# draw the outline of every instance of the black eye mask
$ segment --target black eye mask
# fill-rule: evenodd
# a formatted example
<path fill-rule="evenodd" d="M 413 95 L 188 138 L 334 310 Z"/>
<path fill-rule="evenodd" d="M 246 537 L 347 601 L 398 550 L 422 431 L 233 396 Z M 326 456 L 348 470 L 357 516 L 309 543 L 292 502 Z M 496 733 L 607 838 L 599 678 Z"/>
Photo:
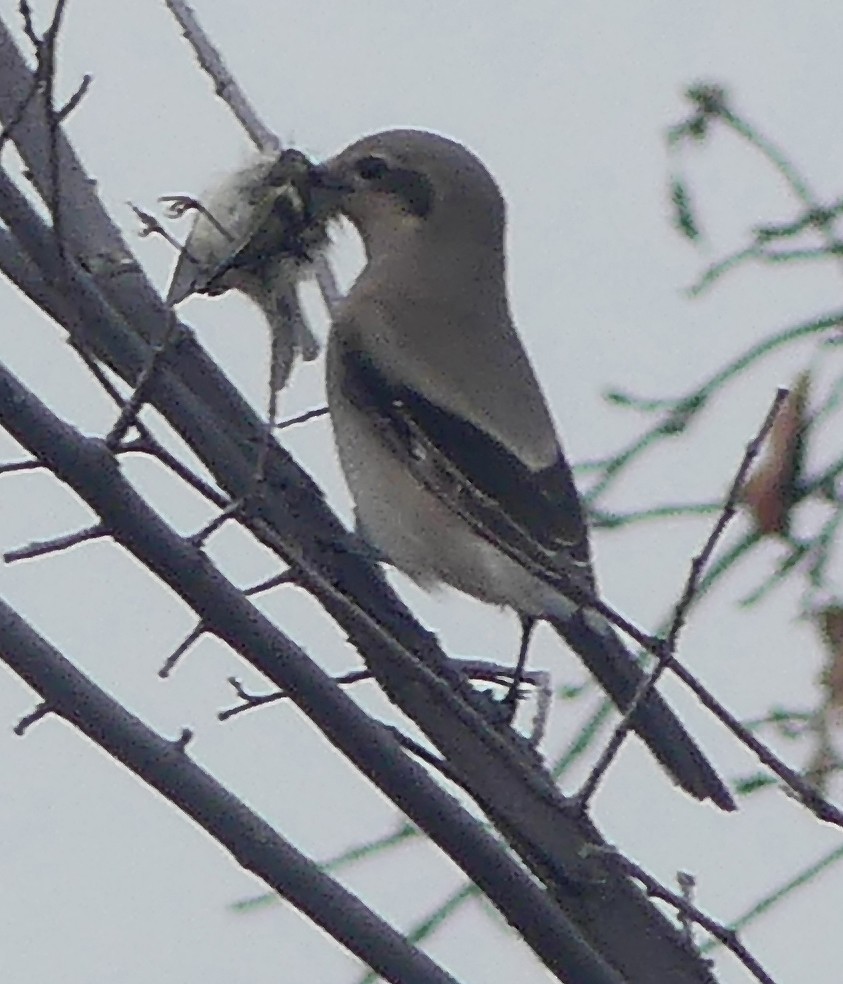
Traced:
<path fill-rule="evenodd" d="M 434 193 L 430 181 L 421 172 L 389 163 L 378 155 L 367 155 L 355 163 L 355 171 L 370 187 L 396 196 L 411 214 L 420 218 L 426 218 L 430 213 L 434 204 Z"/>

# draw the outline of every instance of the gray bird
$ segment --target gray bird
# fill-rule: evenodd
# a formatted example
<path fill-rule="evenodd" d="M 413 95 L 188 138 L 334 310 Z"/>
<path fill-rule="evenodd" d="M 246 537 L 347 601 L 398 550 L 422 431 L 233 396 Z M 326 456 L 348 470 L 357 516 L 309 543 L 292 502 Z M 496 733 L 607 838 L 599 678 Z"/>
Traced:
<path fill-rule="evenodd" d="M 166 299 L 168 304 L 177 304 L 192 293 L 218 294 L 230 289 L 240 290 L 262 309 L 271 330 L 271 383 L 276 391 L 286 384 L 297 356 L 311 362 L 319 353 L 319 345 L 307 324 L 298 300 L 297 283 L 307 274 L 314 252 L 327 242 L 326 224 L 319 212 L 319 193 L 310 180 L 313 166 L 301 152 L 292 149 L 261 154 L 241 168 L 231 173 L 207 196 L 177 262 Z"/>
<path fill-rule="evenodd" d="M 512 322 L 505 283 L 505 205 L 498 186 L 481 162 L 463 146 L 433 133 L 396 129 L 363 138 L 320 167 L 320 184 L 333 187 L 338 207 L 360 232 L 367 264 L 335 314 L 327 349 L 328 400 L 340 462 L 355 502 L 359 525 L 376 553 L 426 587 L 448 584 L 485 602 L 514 609 L 523 622 L 521 662 L 533 622 L 549 620 L 621 709 L 628 705 L 644 674 L 609 622 L 588 604 L 598 593 L 591 562 L 588 529 L 576 487 L 539 384 Z M 652 691 L 632 716 L 633 727 L 678 784 L 692 795 L 734 810 L 732 797 L 706 758 L 661 697 Z"/>

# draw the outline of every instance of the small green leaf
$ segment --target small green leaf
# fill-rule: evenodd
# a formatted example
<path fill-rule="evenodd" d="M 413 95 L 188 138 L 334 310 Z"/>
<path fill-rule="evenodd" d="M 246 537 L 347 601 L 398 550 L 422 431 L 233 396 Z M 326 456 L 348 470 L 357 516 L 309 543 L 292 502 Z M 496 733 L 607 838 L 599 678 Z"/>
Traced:
<path fill-rule="evenodd" d="M 697 242 L 701 236 L 700 229 L 695 217 L 687 188 L 681 179 L 674 177 L 671 181 L 671 199 L 674 211 L 674 224 L 683 236 L 693 242 Z"/>

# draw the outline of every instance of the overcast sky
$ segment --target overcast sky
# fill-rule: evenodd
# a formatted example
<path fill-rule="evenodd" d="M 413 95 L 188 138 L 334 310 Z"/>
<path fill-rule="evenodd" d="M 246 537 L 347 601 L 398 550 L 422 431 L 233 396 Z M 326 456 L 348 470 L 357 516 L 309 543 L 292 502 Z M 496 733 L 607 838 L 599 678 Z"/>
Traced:
<path fill-rule="evenodd" d="M 708 239 L 697 251 L 670 227 L 665 130 L 688 111 L 681 92 L 700 78 L 724 83 L 740 109 L 793 154 L 822 198 L 843 195 L 842 18 L 829 3 L 621 0 L 592 4 L 325 0 L 308 4 L 195 0 L 194 9 L 268 126 L 316 157 L 326 156 L 363 134 L 398 125 L 430 128 L 466 143 L 487 163 L 507 197 L 509 270 L 514 313 L 574 461 L 618 448 L 644 425 L 640 416 L 605 405 L 600 394 L 615 386 L 646 396 L 681 395 L 764 333 L 841 306 L 843 283 L 833 267 L 738 272 L 698 301 L 682 293 L 709 260 L 738 245 L 751 225 L 796 214 L 781 182 L 737 139 L 723 135 L 685 157 Z M 49 718 L 20 740 L 10 730 L 34 699 L 16 677 L 0 672 L 0 946 L 5 979 L 72 984 L 352 982 L 359 971 L 348 956 L 299 915 L 281 904 L 238 916 L 227 907 L 261 887 L 198 829 L 69 728 Z M 156 669 L 193 624 L 182 605 L 109 544 L 99 542 L 56 557 L 0 569 L 0 593 L 93 678 L 166 736 L 192 726 L 196 758 L 308 854 L 320 860 L 395 827 L 395 811 L 353 773 L 293 707 L 274 707 L 218 725 L 214 714 L 233 700 L 224 680 L 234 673 L 257 689 L 262 682 L 215 642 L 198 645 L 165 684 Z M 154 281 L 165 289 L 174 255 L 161 239 L 138 239 L 127 201 L 152 209 L 159 195 L 201 191 L 248 154 L 248 141 L 210 87 L 161 0 L 70 0 L 60 53 L 60 88 L 67 94 L 90 72 L 93 87 L 68 124 L 74 144 Z M 726 922 L 842 839 L 780 793 L 759 794 L 728 818 L 677 793 L 640 747 L 630 742 L 595 801 L 595 818 L 608 838 L 667 882 L 679 868 L 695 872 L 699 904 Z M 737 569 L 693 617 L 681 656 L 733 712 L 750 719 L 776 704 L 811 706 L 821 651 L 811 627 L 798 620 L 798 586 L 785 584 L 764 606 L 742 610 L 734 603 L 756 585 L 778 553 L 773 545 Z M 778 385 L 790 383 L 812 358 L 808 346 L 771 358 L 734 385 L 700 425 L 638 466 L 611 497 L 617 508 L 721 498 Z M 677 596 L 690 559 L 709 523 L 676 519 L 626 535 L 597 535 L 597 565 L 607 598 L 641 624 L 655 627 Z M 0 357 L 57 411 L 89 433 L 105 431 L 113 415 L 54 327 L 4 283 L 0 287 Z M 839 981 L 843 879 L 836 869 L 751 928 L 746 940 L 778 982 Z M 431 847 L 415 843 L 344 873 L 347 883 L 400 928 L 408 929 L 460 883 L 460 874 Z M 548 974 L 480 905 L 472 904 L 436 935 L 430 951 L 463 982 L 544 982 Z M 181 313 L 255 407 L 264 403 L 267 339 L 260 316 L 242 300 L 191 300 Z M 517 643 L 514 620 L 453 593 L 429 597 L 395 578 L 396 585 L 452 653 L 509 660 Z M 0 545 L 3 550 L 84 525 L 89 513 L 43 475 L 0 477 Z M 310 601 L 286 589 L 260 602 L 327 670 L 343 672 L 359 662 Z M 752 759 L 679 688 L 665 691 L 726 776 L 752 773 Z M 126 471 L 180 531 L 198 529 L 207 512 L 153 464 L 135 461 Z M 347 518 L 348 506 L 324 420 L 284 438 Z M 209 548 L 235 582 L 247 585 L 273 569 L 242 535 L 226 526 Z M 553 670 L 558 683 L 582 680 L 580 666 L 548 632 L 533 649 L 532 665 Z M 290 412 L 320 404 L 322 362 L 301 369 L 284 404 Z M 588 707 L 556 707 L 547 754 L 563 749 Z M 338 236 L 339 264 L 347 279 L 358 254 L 350 235 Z M 749 977 L 728 957 L 717 959 L 721 981 L 736 984 Z M 390 712 L 363 687 L 359 699 L 385 717 Z M 16 0 L 0 0 L 1 14 L 17 25 Z M 18 451 L 0 434 L 0 455 Z M 33 0 L 42 19 L 53 5 Z"/>

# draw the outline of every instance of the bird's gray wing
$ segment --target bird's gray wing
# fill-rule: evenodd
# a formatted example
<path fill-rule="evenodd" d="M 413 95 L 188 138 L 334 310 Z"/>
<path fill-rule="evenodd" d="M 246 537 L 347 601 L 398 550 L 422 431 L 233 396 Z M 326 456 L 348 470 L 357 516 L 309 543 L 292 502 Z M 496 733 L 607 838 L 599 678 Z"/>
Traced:
<path fill-rule="evenodd" d="M 544 581 L 549 581 L 568 597 L 586 604 L 594 595 L 587 526 L 569 465 L 561 452 L 553 465 L 534 471 L 498 441 L 473 424 L 430 401 L 416 391 L 389 379 L 373 360 L 358 349 L 349 346 L 343 357 L 343 388 L 357 405 L 366 409 L 394 454 L 398 455 L 417 479 L 463 518 L 479 534 Z"/>

